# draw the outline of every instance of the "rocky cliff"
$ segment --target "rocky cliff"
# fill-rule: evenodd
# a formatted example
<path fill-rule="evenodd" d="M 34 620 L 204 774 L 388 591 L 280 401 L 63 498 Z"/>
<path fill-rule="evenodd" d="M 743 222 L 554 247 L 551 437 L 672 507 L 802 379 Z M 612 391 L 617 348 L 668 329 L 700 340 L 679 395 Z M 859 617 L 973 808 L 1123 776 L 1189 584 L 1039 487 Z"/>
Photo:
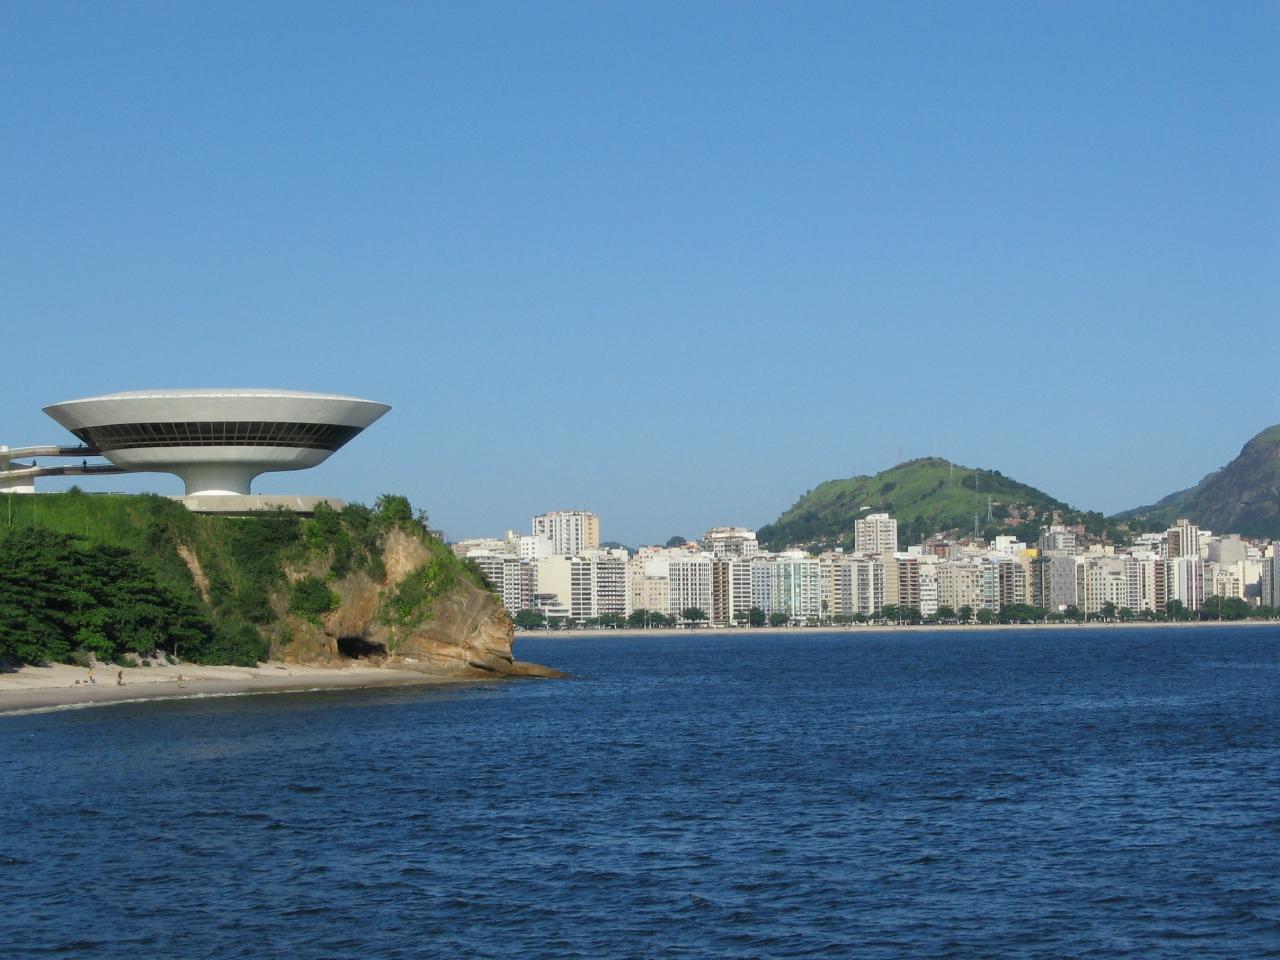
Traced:
<path fill-rule="evenodd" d="M 379 582 L 365 572 L 353 572 L 329 585 L 337 599 L 335 608 L 317 620 L 289 613 L 283 596 L 277 598 L 282 618 L 273 643 L 273 655 L 294 663 L 339 665 L 354 659 L 400 669 L 413 669 L 449 678 L 477 678 L 497 676 L 551 677 L 562 676 L 555 670 L 515 660 L 512 649 L 513 625 L 506 611 L 493 594 L 469 579 L 457 578 L 431 602 L 420 618 L 388 618 L 387 612 L 408 580 L 426 575 L 434 556 L 422 539 L 398 529 L 389 531 L 379 543 L 386 578 Z M 315 563 L 288 571 L 293 585 L 317 572 Z"/>

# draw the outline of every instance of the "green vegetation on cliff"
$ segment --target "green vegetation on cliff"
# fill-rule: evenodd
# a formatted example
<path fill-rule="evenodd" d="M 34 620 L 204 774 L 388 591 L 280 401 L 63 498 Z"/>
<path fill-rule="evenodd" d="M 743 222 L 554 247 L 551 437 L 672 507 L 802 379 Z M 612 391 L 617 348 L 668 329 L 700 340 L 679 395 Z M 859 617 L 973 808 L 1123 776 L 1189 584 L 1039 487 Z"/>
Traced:
<path fill-rule="evenodd" d="M 252 664 L 269 656 L 273 644 L 286 642 L 291 622 L 316 623 L 339 604 L 333 583 L 359 573 L 378 585 L 388 578 L 381 546 L 389 531 L 398 530 L 424 543 L 430 559 L 424 570 L 409 571 L 398 584 L 391 616 L 400 624 L 420 623 L 430 617 L 432 604 L 463 578 L 483 587 L 482 578 L 427 534 L 425 521 L 402 496 L 384 495 L 371 508 L 351 503 L 338 512 L 324 505 L 309 519 L 282 510 L 239 519 L 198 515 L 159 495 L 93 496 L 75 492 L 0 498 L 0 659 L 28 663 L 167 654 L 202 663 Z"/>
<path fill-rule="evenodd" d="M 1095 534 L 1113 533 L 1102 514 L 1081 512 L 1035 488 L 1013 480 L 996 471 L 963 467 L 939 458 L 922 458 L 904 463 L 874 475 L 824 482 L 801 498 L 777 520 L 760 529 L 759 538 L 766 547 L 777 549 L 790 545 L 851 546 L 855 520 L 869 513 L 886 512 L 898 519 L 900 543 L 914 543 L 935 533 L 972 531 L 976 516 L 980 533 L 987 537 L 1003 532 L 1034 541 L 1042 525 L 1053 522 L 1082 523 Z"/>
<path fill-rule="evenodd" d="M 1121 520 L 1142 520 L 1153 526 L 1168 527 L 1180 517 L 1188 518 L 1201 527 L 1219 533 L 1238 533 L 1249 537 L 1280 539 L 1280 424 L 1262 431 L 1246 443 L 1238 456 L 1225 466 L 1204 478 L 1194 487 L 1171 494 L 1154 504 L 1134 509 L 1118 515 Z"/>

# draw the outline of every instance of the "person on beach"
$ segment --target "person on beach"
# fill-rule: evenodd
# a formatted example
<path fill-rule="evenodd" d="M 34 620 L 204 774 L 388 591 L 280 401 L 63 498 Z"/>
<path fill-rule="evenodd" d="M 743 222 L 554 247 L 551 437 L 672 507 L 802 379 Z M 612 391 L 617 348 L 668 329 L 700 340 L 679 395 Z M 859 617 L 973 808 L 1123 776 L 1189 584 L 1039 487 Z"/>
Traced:
<path fill-rule="evenodd" d="M 122 669 L 117 671 L 117 686 L 124 686 L 123 673 Z"/>

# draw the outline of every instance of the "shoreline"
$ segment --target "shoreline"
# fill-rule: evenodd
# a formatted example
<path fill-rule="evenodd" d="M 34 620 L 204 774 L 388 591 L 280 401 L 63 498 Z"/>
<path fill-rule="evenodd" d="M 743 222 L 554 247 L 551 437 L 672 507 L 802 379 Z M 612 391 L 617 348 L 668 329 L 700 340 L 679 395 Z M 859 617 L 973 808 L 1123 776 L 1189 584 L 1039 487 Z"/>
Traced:
<path fill-rule="evenodd" d="M 702 635 L 711 636 L 743 636 L 803 633 L 837 633 L 853 635 L 880 633 L 1008 631 L 1027 630 L 1069 631 L 1088 630 L 1121 630 L 1163 628 L 1206 628 L 1210 627 L 1269 628 L 1280 630 L 1280 620 L 1204 620 L 1170 622 L 1148 621 L 1118 622 L 996 624 L 866 624 L 819 626 L 656 628 L 545 630 L 515 630 L 515 639 L 536 638 L 571 640 L 576 639 Z"/>
<path fill-rule="evenodd" d="M 475 682 L 471 680 L 437 676 L 416 671 L 363 666 L 335 667 L 303 666 L 272 661 L 255 667 L 209 666 L 190 664 L 120 668 L 110 664 L 90 668 L 60 664 L 45 666 L 23 666 L 9 672 L 0 672 L 0 716 L 42 711 L 144 701 L 398 686 L 441 685 Z M 124 673 L 124 685 L 116 685 L 117 671 Z"/>

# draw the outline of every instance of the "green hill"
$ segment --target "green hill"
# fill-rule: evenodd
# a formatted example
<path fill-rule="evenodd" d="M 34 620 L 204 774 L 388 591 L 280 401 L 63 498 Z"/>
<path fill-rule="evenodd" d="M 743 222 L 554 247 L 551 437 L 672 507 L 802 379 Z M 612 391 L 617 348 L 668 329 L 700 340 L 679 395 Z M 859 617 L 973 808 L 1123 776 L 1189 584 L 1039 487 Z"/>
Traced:
<path fill-rule="evenodd" d="M 851 545 L 855 520 L 868 513 L 888 512 L 899 521 L 900 544 L 914 543 L 936 532 L 972 531 L 976 515 L 981 532 L 988 537 L 1003 532 L 1034 540 L 1042 524 L 1054 522 L 1083 523 L 1098 533 L 1105 533 L 1106 523 L 1101 514 L 1081 512 L 1035 488 L 1006 477 L 998 471 L 962 467 L 939 458 L 919 458 L 874 475 L 827 481 L 806 494 L 779 518 L 757 532 L 762 544 L 774 550 L 791 545 L 822 546 Z M 987 521 L 989 501 L 992 521 Z"/>
<path fill-rule="evenodd" d="M 1193 487 L 1169 495 L 1156 503 L 1119 514 L 1116 519 L 1144 521 L 1152 525 L 1167 526 L 1180 517 L 1187 517 L 1200 526 L 1218 533 L 1239 533 L 1250 537 L 1280 539 L 1280 424 L 1262 431 L 1246 443 L 1238 456 L 1225 466 L 1207 476 Z"/>

